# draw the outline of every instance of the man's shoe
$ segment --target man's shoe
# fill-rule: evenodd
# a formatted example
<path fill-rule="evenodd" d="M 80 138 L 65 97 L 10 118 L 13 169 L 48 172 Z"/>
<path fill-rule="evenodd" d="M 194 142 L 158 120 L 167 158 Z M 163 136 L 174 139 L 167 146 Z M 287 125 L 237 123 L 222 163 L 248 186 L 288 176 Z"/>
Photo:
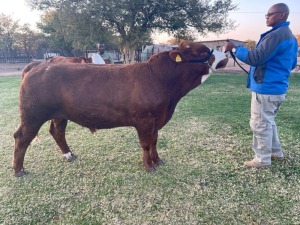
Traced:
<path fill-rule="evenodd" d="M 244 166 L 252 168 L 269 168 L 271 165 L 262 164 L 257 162 L 253 160 L 249 161 L 244 162 Z"/>
<path fill-rule="evenodd" d="M 284 159 L 284 157 L 280 157 L 274 154 L 272 154 L 271 157 L 271 159 L 281 161 L 285 160 Z"/>

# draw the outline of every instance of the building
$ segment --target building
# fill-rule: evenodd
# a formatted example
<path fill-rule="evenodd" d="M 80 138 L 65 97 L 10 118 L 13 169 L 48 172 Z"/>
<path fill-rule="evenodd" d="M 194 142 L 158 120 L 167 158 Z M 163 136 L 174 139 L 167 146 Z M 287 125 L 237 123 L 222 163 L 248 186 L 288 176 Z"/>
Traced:
<path fill-rule="evenodd" d="M 143 48 L 141 54 L 141 61 L 146 61 L 154 54 L 161 51 L 167 51 L 175 49 L 179 46 L 177 45 L 167 45 L 159 44 L 155 44 L 153 45 L 147 45 L 143 46 Z"/>

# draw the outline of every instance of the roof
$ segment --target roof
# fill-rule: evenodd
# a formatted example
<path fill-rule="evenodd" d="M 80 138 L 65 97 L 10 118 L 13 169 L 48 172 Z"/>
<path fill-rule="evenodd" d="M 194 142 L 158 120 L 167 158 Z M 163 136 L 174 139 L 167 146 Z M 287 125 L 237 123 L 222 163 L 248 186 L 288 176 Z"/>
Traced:
<path fill-rule="evenodd" d="M 217 42 L 225 42 L 229 41 L 234 42 L 241 42 L 246 43 L 248 42 L 234 39 L 218 39 L 220 40 L 216 40 L 202 41 L 198 41 L 202 43 L 206 42 L 204 43 Z"/>

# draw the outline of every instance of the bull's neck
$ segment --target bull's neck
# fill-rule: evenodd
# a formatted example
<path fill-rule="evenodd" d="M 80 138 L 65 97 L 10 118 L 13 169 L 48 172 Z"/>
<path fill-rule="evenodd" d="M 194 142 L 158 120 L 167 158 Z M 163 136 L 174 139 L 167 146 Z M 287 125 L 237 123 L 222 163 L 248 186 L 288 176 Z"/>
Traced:
<path fill-rule="evenodd" d="M 151 72 L 154 76 L 158 76 L 158 78 L 166 88 L 170 97 L 175 100 L 178 101 L 190 91 L 195 88 L 201 84 L 201 76 L 209 72 L 208 66 L 205 64 L 198 64 L 178 63 L 171 60 L 165 60 L 163 64 L 159 62 L 148 63 L 151 70 Z"/>

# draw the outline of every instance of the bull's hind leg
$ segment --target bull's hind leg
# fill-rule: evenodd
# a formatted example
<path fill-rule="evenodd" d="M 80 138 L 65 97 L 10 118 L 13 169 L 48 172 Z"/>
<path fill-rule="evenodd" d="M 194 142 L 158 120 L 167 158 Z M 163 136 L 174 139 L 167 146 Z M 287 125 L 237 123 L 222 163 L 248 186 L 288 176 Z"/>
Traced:
<path fill-rule="evenodd" d="M 160 165 L 162 164 L 162 160 L 159 158 L 156 147 L 157 142 L 158 132 L 156 129 L 153 129 L 137 128 L 140 144 L 142 148 L 142 159 L 144 167 L 148 172 L 154 172 L 155 170 L 155 166 Z"/>
<path fill-rule="evenodd" d="M 69 120 L 63 119 L 59 119 L 55 118 L 57 119 L 52 119 L 51 122 L 49 131 L 55 140 L 61 151 L 63 155 L 68 161 L 72 161 L 76 160 L 77 157 L 72 153 L 66 141 L 65 136 L 65 132 L 68 121 Z"/>
<path fill-rule="evenodd" d="M 19 177 L 24 175 L 25 174 L 23 166 L 24 162 L 24 158 L 28 147 L 37 134 L 42 124 L 42 123 L 38 124 L 34 124 L 32 123 L 24 125 L 22 122 L 18 129 L 14 134 L 15 142 L 14 153 L 12 165 L 15 173 L 15 176 Z"/>

